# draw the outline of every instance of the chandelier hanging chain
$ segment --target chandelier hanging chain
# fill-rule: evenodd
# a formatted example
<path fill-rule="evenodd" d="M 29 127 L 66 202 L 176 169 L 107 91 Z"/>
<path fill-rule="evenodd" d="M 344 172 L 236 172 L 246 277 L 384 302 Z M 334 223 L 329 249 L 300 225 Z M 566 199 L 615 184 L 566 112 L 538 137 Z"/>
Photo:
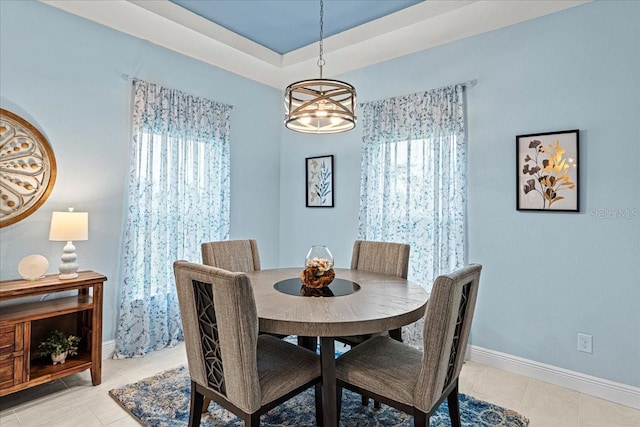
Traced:
<path fill-rule="evenodd" d="M 323 77 L 323 67 L 325 64 L 325 62 L 323 58 L 323 0 L 320 0 L 320 28 L 319 51 L 319 58 L 317 62 L 318 67 L 319 65 L 320 71 L 320 79 L 324 78 Z"/>

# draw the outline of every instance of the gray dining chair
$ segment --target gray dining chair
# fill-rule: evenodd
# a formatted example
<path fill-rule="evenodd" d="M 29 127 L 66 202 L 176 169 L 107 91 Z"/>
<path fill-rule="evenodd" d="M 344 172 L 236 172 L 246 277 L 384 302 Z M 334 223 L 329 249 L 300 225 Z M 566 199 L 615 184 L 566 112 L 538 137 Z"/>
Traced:
<path fill-rule="evenodd" d="M 216 267 L 235 272 L 249 272 L 256 271 L 261 269 L 258 247 L 256 240 L 252 239 L 244 240 L 232 240 L 207 242 L 201 244 L 201 249 L 203 264 Z M 297 337 L 298 344 L 315 351 L 317 345 L 317 338 L 309 337 Z M 270 334 L 281 339 L 287 337 L 284 335 Z"/>
<path fill-rule="evenodd" d="M 429 419 L 445 398 L 447 398 L 452 427 L 461 427 L 458 394 L 458 382 L 471 327 L 479 285 L 481 266 L 474 263 L 449 274 L 440 276 L 436 279 L 427 305 L 423 335 L 424 352 L 386 336 L 376 336 L 357 346 L 336 360 L 337 396 L 338 414 L 339 418 L 343 387 L 413 415 L 415 427 L 425 427 L 429 425 Z"/>
<path fill-rule="evenodd" d="M 350 269 L 390 275 L 406 279 L 408 275 L 408 271 L 410 250 L 410 245 L 401 243 L 378 241 L 357 240 L 354 242 Z M 337 337 L 336 340 L 352 347 L 360 344 L 373 336 L 372 334 L 362 335 Z M 387 332 L 390 337 L 398 341 L 402 342 L 402 336 L 401 327 Z M 362 405 L 368 405 L 368 398 L 362 396 Z M 377 401 L 374 401 L 374 408 L 379 409 L 381 404 Z"/>
<path fill-rule="evenodd" d="M 248 272 L 261 270 L 259 253 L 256 240 L 251 239 L 245 240 L 233 240 L 206 242 L 201 244 L 201 251 L 203 264 L 216 267 L 235 272 Z"/>
<path fill-rule="evenodd" d="M 317 424 L 322 426 L 321 381 L 321 370 L 319 356 L 311 351 L 268 335 L 258 335 L 258 319 L 252 286 L 246 274 L 183 261 L 175 261 L 174 272 L 185 340 L 191 387 L 189 426 L 199 427 L 205 396 L 241 418 L 246 427 L 260 426 L 260 415 L 315 385 L 316 413 Z"/>
<path fill-rule="evenodd" d="M 357 240 L 354 242 L 351 263 L 351 269 L 389 275 L 406 279 L 408 274 L 410 247 L 408 244 L 390 242 Z M 338 337 L 337 340 L 352 346 L 360 344 L 372 335 L 359 335 L 348 337 Z M 402 341 L 401 329 L 400 328 L 389 331 L 389 335 L 398 341 Z"/>

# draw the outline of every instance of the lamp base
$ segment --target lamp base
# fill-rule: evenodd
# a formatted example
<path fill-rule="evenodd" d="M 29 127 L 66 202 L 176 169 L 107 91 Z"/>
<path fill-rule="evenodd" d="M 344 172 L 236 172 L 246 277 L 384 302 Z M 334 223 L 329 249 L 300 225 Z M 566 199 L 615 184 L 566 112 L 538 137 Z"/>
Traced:
<path fill-rule="evenodd" d="M 75 247 L 72 242 L 73 241 L 68 241 L 63 250 L 64 252 L 61 258 L 62 262 L 59 267 L 59 279 L 64 280 L 72 279 L 78 277 L 77 271 L 78 269 L 78 265 L 76 262 L 77 256 L 75 252 Z"/>

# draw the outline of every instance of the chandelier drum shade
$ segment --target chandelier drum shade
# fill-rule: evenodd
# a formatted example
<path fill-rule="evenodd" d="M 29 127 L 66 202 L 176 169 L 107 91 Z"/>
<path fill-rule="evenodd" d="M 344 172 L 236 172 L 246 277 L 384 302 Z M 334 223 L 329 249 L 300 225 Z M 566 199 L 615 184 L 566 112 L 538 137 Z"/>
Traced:
<path fill-rule="evenodd" d="M 289 85 L 286 90 L 285 106 L 287 115 L 286 126 L 295 131 L 306 133 L 336 133 L 350 130 L 354 128 L 356 123 L 355 108 L 355 89 L 352 85 L 338 80 L 316 79 L 300 81 Z"/>
<path fill-rule="evenodd" d="M 323 78 L 323 67 L 325 63 L 323 56 L 323 1 L 320 0 L 320 38 L 319 42 L 320 54 L 317 63 L 320 69 L 320 78 L 304 80 L 290 84 L 285 91 L 285 126 L 292 130 L 304 133 L 326 134 L 343 132 L 353 129 L 356 124 L 355 106 L 356 102 L 356 92 L 354 86 L 342 81 Z"/>

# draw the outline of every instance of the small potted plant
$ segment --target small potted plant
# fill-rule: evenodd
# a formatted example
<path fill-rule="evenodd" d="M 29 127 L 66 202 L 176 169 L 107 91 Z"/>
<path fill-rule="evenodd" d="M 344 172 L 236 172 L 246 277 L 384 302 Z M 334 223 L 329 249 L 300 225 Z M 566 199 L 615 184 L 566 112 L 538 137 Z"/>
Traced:
<path fill-rule="evenodd" d="M 57 330 L 53 330 L 48 337 L 41 342 L 38 347 L 40 356 L 46 357 L 50 355 L 54 366 L 58 363 L 64 364 L 67 356 L 72 356 L 77 355 L 78 346 L 80 342 L 80 338 L 73 335 L 68 335 L 63 332 Z"/>

